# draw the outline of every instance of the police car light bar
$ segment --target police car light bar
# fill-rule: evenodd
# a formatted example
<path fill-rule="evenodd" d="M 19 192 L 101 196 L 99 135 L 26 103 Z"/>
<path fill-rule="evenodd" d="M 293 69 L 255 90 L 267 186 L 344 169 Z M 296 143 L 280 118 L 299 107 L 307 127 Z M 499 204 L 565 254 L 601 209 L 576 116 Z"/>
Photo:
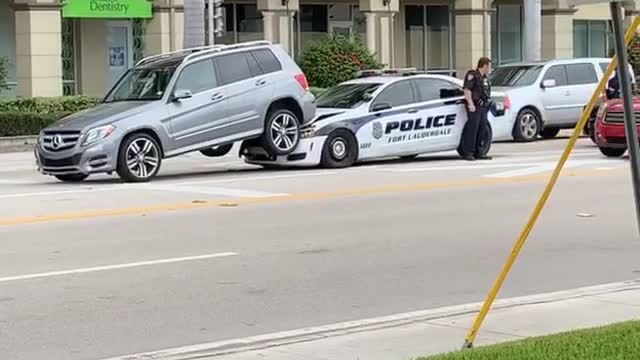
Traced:
<path fill-rule="evenodd" d="M 392 68 L 388 69 L 370 69 L 358 71 L 354 77 L 358 78 L 389 75 L 398 76 L 398 75 L 405 76 L 413 75 L 423 73 L 422 71 L 419 71 L 415 68 Z"/>

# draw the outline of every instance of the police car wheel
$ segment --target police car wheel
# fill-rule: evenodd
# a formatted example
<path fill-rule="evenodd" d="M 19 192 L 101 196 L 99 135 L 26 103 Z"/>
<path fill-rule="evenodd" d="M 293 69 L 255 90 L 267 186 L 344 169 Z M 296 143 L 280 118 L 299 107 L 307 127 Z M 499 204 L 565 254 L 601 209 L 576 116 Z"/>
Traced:
<path fill-rule="evenodd" d="M 300 122 L 296 115 L 291 111 L 287 109 L 276 109 L 270 111 L 267 117 L 264 133 L 262 139 L 264 147 L 271 155 L 287 155 L 292 153 L 300 142 Z"/>
<path fill-rule="evenodd" d="M 540 131 L 540 120 L 536 112 L 531 109 L 523 109 L 518 115 L 516 121 L 514 125 L 513 134 L 513 138 L 517 141 L 523 142 L 527 142 L 534 141 L 537 137 Z"/>
<path fill-rule="evenodd" d="M 218 157 L 226 155 L 232 149 L 233 145 L 233 142 L 232 144 L 222 145 L 202 150 L 200 150 L 201 154 L 208 157 Z"/>
<path fill-rule="evenodd" d="M 357 158 L 357 141 L 354 135 L 350 131 L 343 129 L 338 129 L 331 133 L 325 142 L 323 148 L 321 162 L 323 167 L 334 168 L 341 168 L 351 166 Z"/>

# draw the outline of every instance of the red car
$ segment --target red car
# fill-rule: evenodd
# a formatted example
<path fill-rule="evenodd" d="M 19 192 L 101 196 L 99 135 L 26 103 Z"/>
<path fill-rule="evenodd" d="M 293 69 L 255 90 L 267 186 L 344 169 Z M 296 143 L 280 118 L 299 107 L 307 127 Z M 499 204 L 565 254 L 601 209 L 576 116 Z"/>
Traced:
<path fill-rule="evenodd" d="M 624 112 L 622 99 L 611 99 L 602 104 L 599 108 L 596 118 L 595 140 L 602 154 L 608 157 L 620 157 L 624 155 L 627 149 L 625 128 L 624 125 Z M 640 98 L 634 95 L 633 103 L 636 121 L 636 132 L 640 138 Z"/>

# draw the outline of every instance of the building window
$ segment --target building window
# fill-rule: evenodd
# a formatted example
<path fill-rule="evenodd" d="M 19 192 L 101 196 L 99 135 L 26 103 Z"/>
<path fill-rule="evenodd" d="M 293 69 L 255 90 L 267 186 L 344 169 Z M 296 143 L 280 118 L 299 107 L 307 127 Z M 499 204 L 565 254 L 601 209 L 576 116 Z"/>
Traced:
<path fill-rule="evenodd" d="M 76 61 L 75 63 L 76 55 L 75 51 L 76 49 L 75 43 L 76 41 L 75 32 L 76 22 L 72 19 L 64 18 L 61 20 L 62 30 L 62 58 L 61 56 L 62 66 L 63 95 L 68 96 L 77 94 L 76 71 Z"/>
<path fill-rule="evenodd" d="M 496 34 L 498 36 L 492 36 L 492 57 L 498 65 L 522 61 L 523 57 L 523 50 L 522 46 L 523 40 L 523 34 L 522 30 L 523 24 L 523 9 L 522 5 L 499 5 L 491 19 L 492 34 Z"/>
<path fill-rule="evenodd" d="M 609 21 L 603 20 L 574 20 L 573 27 L 573 53 L 574 57 L 608 57 L 611 44 L 612 31 Z"/>
<path fill-rule="evenodd" d="M 263 16 L 257 9 L 257 4 L 235 3 L 223 3 L 223 14 L 225 21 L 224 27 L 225 31 L 222 36 L 215 38 L 215 43 L 226 44 L 231 44 L 250 41 L 263 40 Z M 207 4 L 205 7 L 205 31 L 208 31 L 208 24 L 207 17 L 208 11 L 206 11 Z"/>
<path fill-rule="evenodd" d="M 448 5 L 419 6 L 413 5 L 407 5 L 405 8 L 405 26 L 406 46 L 407 66 L 419 68 L 417 69 L 440 70 L 448 72 L 451 67 L 452 63 L 451 45 L 452 41 L 451 22 L 451 11 Z"/>
<path fill-rule="evenodd" d="M 15 23 L 14 11 L 9 5 L 10 1 L 4 0 L 0 0 L 0 56 L 4 57 L 8 66 L 8 73 L 7 84 L 10 89 L 0 89 L 0 97 L 8 97 L 15 96 L 16 84 L 16 70 L 15 66 L 16 62 Z"/>

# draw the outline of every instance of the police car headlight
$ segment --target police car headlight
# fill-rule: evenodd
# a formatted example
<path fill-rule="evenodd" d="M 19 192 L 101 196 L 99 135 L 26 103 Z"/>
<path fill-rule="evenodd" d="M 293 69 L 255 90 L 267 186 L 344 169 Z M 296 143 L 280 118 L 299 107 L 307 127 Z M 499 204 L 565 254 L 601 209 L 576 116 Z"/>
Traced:
<path fill-rule="evenodd" d="M 314 126 L 309 126 L 302 129 L 301 130 L 301 138 L 304 139 L 313 137 L 315 134 L 315 130 L 316 130 Z"/>

